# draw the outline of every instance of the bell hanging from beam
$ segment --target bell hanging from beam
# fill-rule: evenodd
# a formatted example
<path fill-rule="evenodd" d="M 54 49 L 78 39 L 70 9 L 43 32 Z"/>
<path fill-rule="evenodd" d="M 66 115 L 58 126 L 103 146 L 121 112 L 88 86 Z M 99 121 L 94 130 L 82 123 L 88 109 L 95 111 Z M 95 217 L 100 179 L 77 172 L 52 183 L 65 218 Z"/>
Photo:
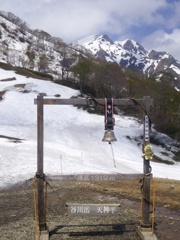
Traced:
<path fill-rule="evenodd" d="M 105 98 L 104 110 L 105 120 L 105 130 L 106 130 L 103 138 L 102 141 L 111 143 L 112 142 L 117 141 L 116 137 L 115 136 L 113 131 L 115 123 L 115 119 L 113 117 L 113 99 L 108 98 L 108 99 Z"/>
<path fill-rule="evenodd" d="M 103 142 L 107 142 L 111 143 L 112 142 L 117 141 L 117 140 L 113 131 L 111 130 L 107 130 L 104 135 L 104 136 L 102 140 Z"/>

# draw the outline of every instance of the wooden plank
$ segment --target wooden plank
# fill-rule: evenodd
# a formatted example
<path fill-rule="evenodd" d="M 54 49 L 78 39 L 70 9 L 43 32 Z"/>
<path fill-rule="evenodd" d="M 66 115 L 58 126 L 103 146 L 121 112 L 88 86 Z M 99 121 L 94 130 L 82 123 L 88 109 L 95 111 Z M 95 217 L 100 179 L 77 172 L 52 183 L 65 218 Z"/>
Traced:
<path fill-rule="evenodd" d="M 68 209 L 68 214 L 73 215 L 87 215 L 91 216 L 93 215 L 98 216 L 117 215 L 120 213 L 120 204 L 110 204 L 106 203 L 102 204 L 85 204 L 71 203 L 67 203 Z"/>
<path fill-rule="evenodd" d="M 122 180 L 135 179 L 139 179 L 139 180 L 143 178 L 144 176 L 144 174 L 143 173 L 131 174 L 123 174 L 119 173 L 117 174 L 75 174 L 67 175 L 48 175 L 45 177 L 49 180 L 55 180 L 68 181 L 72 181 L 89 182 L 93 181 L 96 182 L 104 182 Z"/>
<path fill-rule="evenodd" d="M 41 176 L 43 175 L 44 155 L 44 117 L 43 100 L 43 95 L 39 95 L 38 97 L 37 110 L 37 174 L 38 172 Z"/>
<path fill-rule="evenodd" d="M 43 104 L 48 105 L 83 105 L 89 105 L 89 103 L 88 99 L 84 98 L 80 98 L 62 99 L 61 98 L 57 99 L 45 98 L 43 100 Z M 130 105 L 132 106 L 137 105 L 136 102 L 130 99 L 114 99 L 113 102 L 114 106 L 126 105 Z M 95 103 L 102 105 L 104 105 L 104 99 L 96 99 Z M 137 99 L 135 100 L 141 104 L 143 104 L 144 103 L 144 99 Z M 152 105 L 152 99 L 149 99 L 149 105 Z M 34 104 L 37 104 L 37 99 L 35 99 L 34 102 Z"/>
<path fill-rule="evenodd" d="M 46 105 L 87 105 L 87 100 L 84 98 L 79 98 L 63 99 L 53 99 L 45 98 L 43 102 Z M 36 98 L 34 101 L 35 104 L 37 104 Z"/>

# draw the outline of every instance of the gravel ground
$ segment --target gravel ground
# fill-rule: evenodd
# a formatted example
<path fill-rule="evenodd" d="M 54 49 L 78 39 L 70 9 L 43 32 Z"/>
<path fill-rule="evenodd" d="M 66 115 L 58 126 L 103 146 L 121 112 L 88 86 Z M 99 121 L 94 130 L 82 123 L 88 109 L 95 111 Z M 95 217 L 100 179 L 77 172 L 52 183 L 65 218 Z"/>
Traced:
<path fill-rule="evenodd" d="M 127 196 L 109 191 L 105 188 L 93 188 L 94 184 L 85 183 L 61 182 L 53 181 L 48 188 L 47 207 L 47 222 L 50 233 L 50 240 L 59 240 L 63 239 L 74 240 L 102 240 L 122 240 L 138 240 L 139 238 L 134 229 L 139 225 L 140 213 L 140 201 L 131 199 Z M 34 210 L 33 191 L 31 181 L 26 181 L 26 183 L 20 184 L 7 189 L 0 190 L 0 208 L 1 212 L 0 217 L 0 240 L 35 240 L 36 224 L 34 217 Z M 158 239 L 163 240 L 174 240 L 180 239 L 180 209 L 173 210 L 163 206 L 156 206 L 155 219 L 155 233 Z M 120 203 L 120 214 L 115 216 L 93 216 L 89 217 L 81 216 L 71 216 L 67 214 L 67 208 L 64 206 L 66 202 L 91 203 Z"/>

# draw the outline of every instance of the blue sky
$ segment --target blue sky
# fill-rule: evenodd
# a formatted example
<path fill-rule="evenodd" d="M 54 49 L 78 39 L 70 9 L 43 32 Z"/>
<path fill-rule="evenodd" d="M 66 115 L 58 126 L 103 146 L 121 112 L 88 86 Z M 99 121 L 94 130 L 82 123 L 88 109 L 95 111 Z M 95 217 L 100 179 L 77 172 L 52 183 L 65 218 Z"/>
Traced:
<path fill-rule="evenodd" d="M 113 40 L 123 40 L 130 38 L 138 42 L 144 46 L 146 50 L 167 51 L 180 61 L 180 46 L 179 42 L 180 36 L 180 0 L 94 0 L 30 0 L 26 1 L 22 0 L 0 0 L 0 10 L 14 13 L 16 15 L 29 24 L 30 28 L 35 29 L 41 29 L 48 32 L 53 36 L 62 38 L 67 44 L 83 37 L 94 34 L 102 34 L 106 33 Z"/>

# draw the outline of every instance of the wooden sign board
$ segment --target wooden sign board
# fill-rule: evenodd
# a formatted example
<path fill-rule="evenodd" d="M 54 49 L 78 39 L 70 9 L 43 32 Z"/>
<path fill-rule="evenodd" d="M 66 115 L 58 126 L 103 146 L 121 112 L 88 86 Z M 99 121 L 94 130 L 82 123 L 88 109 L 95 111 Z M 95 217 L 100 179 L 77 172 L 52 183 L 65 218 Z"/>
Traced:
<path fill-rule="evenodd" d="M 101 216 L 114 215 L 118 215 L 120 211 L 120 204 L 86 204 L 68 203 L 67 202 L 68 208 L 68 214 L 73 215 L 82 215 L 93 216 L 91 215 L 99 216 L 97 215 Z"/>
<path fill-rule="evenodd" d="M 101 181 L 101 182 L 122 180 L 133 179 L 142 179 L 144 176 L 144 174 L 126 174 L 116 173 L 114 174 L 78 174 L 72 175 L 74 174 L 68 175 L 59 175 L 47 176 L 48 179 L 51 180 L 71 181 L 91 182 L 92 181 L 97 182 Z"/>

